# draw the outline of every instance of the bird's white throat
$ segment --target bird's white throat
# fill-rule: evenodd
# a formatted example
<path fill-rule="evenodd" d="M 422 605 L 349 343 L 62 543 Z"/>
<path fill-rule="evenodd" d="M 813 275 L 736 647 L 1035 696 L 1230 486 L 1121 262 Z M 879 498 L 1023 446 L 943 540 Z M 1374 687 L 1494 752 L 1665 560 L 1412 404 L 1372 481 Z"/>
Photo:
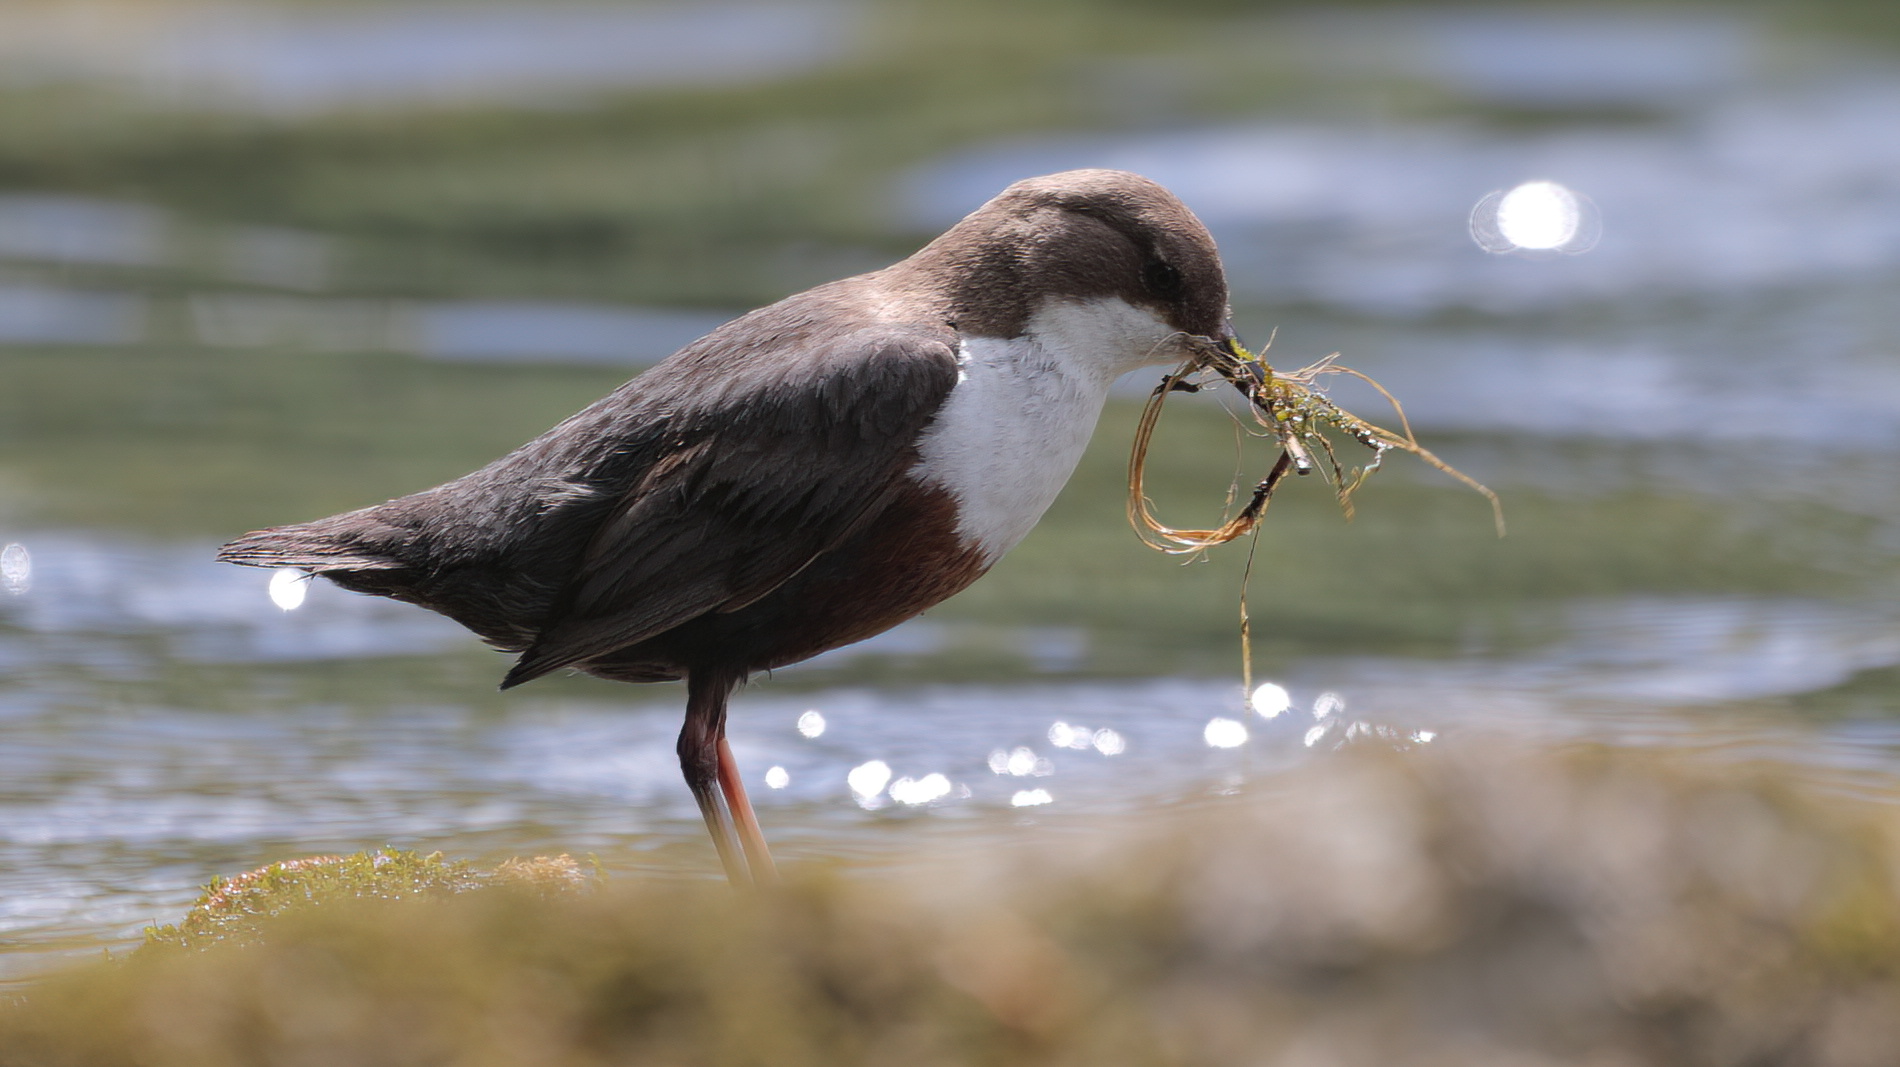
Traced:
<path fill-rule="evenodd" d="M 1114 298 L 1049 302 L 1031 317 L 1022 335 L 1013 339 L 965 337 L 959 349 L 960 379 L 920 441 L 921 459 L 911 476 L 949 491 L 959 506 L 958 534 L 981 549 L 990 564 L 1026 537 L 1066 483 L 1086 448 L 1114 379 L 1139 366 L 1179 362 L 1186 354 L 1177 332 L 1148 311 Z"/>

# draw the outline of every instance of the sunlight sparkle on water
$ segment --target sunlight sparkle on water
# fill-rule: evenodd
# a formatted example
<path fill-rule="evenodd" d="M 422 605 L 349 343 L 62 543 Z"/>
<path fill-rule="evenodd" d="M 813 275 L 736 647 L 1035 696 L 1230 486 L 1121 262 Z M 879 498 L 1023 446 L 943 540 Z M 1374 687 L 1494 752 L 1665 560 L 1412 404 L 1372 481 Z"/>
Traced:
<path fill-rule="evenodd" d="M 1209 721 L 1204 730 L 1204 740 L 1208 746 L 1218 748 L 1233 748 L 1244 744 L 1248 739 L 1248 732 L 1244 724 L 1235 720 L 1217 717 Z"/>
<path fill-rule="evenodd" d="M 1050 742 L 1058 747 L 1074 749 L 1086 749 L 1092 746 L 1093 733 L 1085 726 L 1075 726 L 1058 720 L 1048 729 L 1047 736 Z"/>
<path fill-rule="evenodd" d="M 870 800 L 876 798 L 882 791 L 893 775 L 891 769 L 883 760 L 872 760 L 853 768 L 847 775 L 847 786 L 862 800 Z"/>
<path fill-rule="evenodd" d="M 825 718 L 819 711 L 812 709 L 802 713 L 796 721 L 796 728 L 802 736 L 809 739 L 818 737 L 823 734 L 827 726 Z"/>
<path fill-rule="evenodd" d="M 1053 797 L 1046 789 L 1020 790 L 1012 795 L 1010 803 L 1014 807 L 1024 807 L 1045 805 L 1052 802 Z"/>
<path fill-rule="evenodd" d="M 29 590 L 31 583 L 31 557 L 23 544 L 11 543 L 0 549 L 0 588 L 13 595 L 21 595 Z"/>
<path fill-rule="evenodd" d="M 1253 710 L 1264 718 L 1271 719 L 1291 708 L 1291 697 L 1285 688 L 1275 683 L 1269 682 L 1262 684 L 1255 689 L 1250 698 L 1250 704 Z"/>
<path fill-rule="evenodd" d="M 1530 249 L 1553 249 L 1565 245 L 1575 237 L 1580 222 L 1577 199 L 1569 190 L 1552 182 L 1538 181 L 1519 185 L 1505 194 L 1498 206 L 1498 228 L 1503 237 L 1518 247 Z"/>
<path fill-rule="evenodd" d="M 933 772 L 920 779 L 903 777 L 890 784 L 889 793 L 892 799 L 907 805 L 918 806 L 948 795 L 953 787 L 945 775 Z"/>
<path fill-rule="evenodd" d="M 1039 757 L 1028 747 L 1020 746 L 1010 750 L 996 749 L 990 755 L 987 762 L 993 773 L 1017 776 L 1046 776 L 1054 773 L 1053 764 L 1048 759 Z"/>
<path fill-rule="evenodd" d="M 308 582 L 312 575 L 296 568 L 278 568 L 272 573 L 268 587 L 268 594 L 273 603 L 285 612 L 296 609 L 304 603 L 308 589 Z"/>
<path fill-rule="evenodd" d="M 1088 727 L 1057 721 L 1050 728 L 1047 735 L 1049 741 L 1057 747 L 1085 751 L 1091 748 L 1106 756 L 1118 755 L 1126 750 L 1126 741 L 1117 731 L 1105 728 L 1091 731 Z M 999 750 L 991 754 L 990 765 L 998 773 L 1026 774 L 1031 773 L 1049 773 L 1053 771 L 1037 771 L 1036 762 L 1018 763 L 1024 770 L 1012 770 L 1010 760 L 1019 758 L 1014 754 Z M 1021 759 L 1033 761 L 1033 755 L 1027 748 L 1016 750 L 1025 754 Z"/>
<path fill-rule="evenodd" d="M 1594 246 L 1601 228 L 1591 201 L 1558 183 L 1545 180 L 1525 182 L 1507 191 L 1493 192 L 1480 200 L 1469 219 L 1473 240 L 1490 252 L 1533 251 L 1583 252 Z"/>
<path fill-rule="evenodd" d="M 768 769 L 764 776 L 764 782 L 770 789 L 784 789 L 789 783 L 789 774 L 784 767 L 775 765 Z"/>

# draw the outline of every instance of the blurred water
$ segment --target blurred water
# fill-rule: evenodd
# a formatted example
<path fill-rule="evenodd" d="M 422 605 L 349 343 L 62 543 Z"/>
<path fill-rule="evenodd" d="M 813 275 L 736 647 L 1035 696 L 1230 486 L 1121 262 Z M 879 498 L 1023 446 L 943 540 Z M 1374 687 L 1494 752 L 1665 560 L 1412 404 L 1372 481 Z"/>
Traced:
<path fill-rule="evenodd" d="M 1400 123 L 1278 120 L 1144 134 L 1007 141 L 951 155 L 912 172 L 902 188 L 903 218 L 940 226 L 1013 176 L 1089 165 L 1133 169 L 1171 186 L 1209 223 L 1220 243 L 1243 319 L 1257 337 L 1301 304 L 1358 323 L 1323 339 L 1405 399 L 1407 414 L 1420 426 L 1572 437 L 1773 441 L 1825 448 L 1891 448 L 1900 429 L 1900 307 L 1891 298 L 1900 273 L 1900 68 L 1843 52 L 1800 63 L 1782 61 L 1742 23 L 1722 17 L 1454 13 L 1392 19 L 1313 19 L 1307 26 L 1310 66 L 1402 71 L 1484 99 L 1528 108 L 1627 103 L 1640 117 L 1491 129 L 1467 119 Z M 1555 179 L 1591 198 L 1603 217 L 1602 238 L 1584 255 L 1475 255 L 1466 219 L 1485 195 L 1533 179 Z M 1475 328 L 1450 322 L 1473 312 L 1485 316 Z M 1280 357 L 1296 366 L 1324 349 Z"/>
<path fill-rule="evenodd" d="M 32 971 L 50 948 L 108 944 L 182 908 L 210 874 L 286 856 L 387 844 L 494 857 L 553 849 L 596 852 L 619 871 L 674 868 L 654 851 L 698 841 L 698 813 L 678 780 L 674 744 L 682 698 L 676 687 L 625 690 L 624 699 L 529 693 L 504 705 L 299 703 L 255 710 L 149 703 L 137 689 L 183 662 L 240 665 L 267 679 L 274 663 L 317 662 L 344 676 L 377 657 L 412 658 L 464 648 L 473 641 L 437 617 L 316 583 L 296 611 L 280 611 L 266 594 L 267 574 L 209 564 L 210 544 L 150 546 L 51 532 L 32 538 L 30 580 L 0 602 L 0 663 L 11 677 L 0 716 L 0 871 L 8 872 L 0 936 L 20 953 L 0 954 L 0 973 Z M 1435 661 L 1369 655 L 1308 657 L 1282 677 L 1293 707 L 1269 718 L 1250 712 L 1234 677 L 933 686 L 827 683 L 854 658 L 927 654 L 946 643 L 944 628 L 923 620 L 759 684 L 736 704 L 731 733 L 766 826 L 788 856 L 861 852 L 902 824 L 1021 809 L 1105 817 L 1218 792 L 1346 743 L 1455 744 L 1471 730 L 1630 744 L 1717 747 L 1803 763 L 1830 786 L 1880 793 L 1900 764 L 1900 722 L 1851 719 L 1812 732 L 1747 704 L 1839 685 L 1861 672 L 1900 666 L 1900 609 L 1814 600 L 1731 597 L 1583 602 L 1567 610 L 1564 639 L 1528 654 Z M 847 784 L 853 770 L 877 760 L 888 770 L 868 790 Z M 103 679 L 134 684 L 129 695 L 99 703 Z M 938 794 L 916 788 L 939 774 Z"/>
<path fill-rule="evenodd" d="M 105 345 L 129 345 L 144 339 L 147 303 L 142 297 L 126 294 L 57 288 L 39 285 L 0 285 L 0 343 L 28 344 L 33 343 Z"/>
<path fill-rule="evenodd" d="M 640 363 L 657 361 L 730 316 L 669 309 L 643 309 L 546 300 L 427 300 L 323 296 L 336 252 L 322 235 L 283 228 L 198 226 L 149 205 L 77 196 L 0 194 L 0 267 L 14 264 L 22 279 L 11 282 L 0 272 L 0 344 L 131 345 L 177 341 L 214 347 L 316 351 L 405 351 L 438 358 Z M 63 273 L 86 266 L 203 270 L 227 285 L 197 285 L 184 292 L 154 298 L 145 279 L 101 277 L 82 287 L 56 280 Z"/>
<path fill-rule="evenodd" d="M 854 11 L 840 2 L 762 3 L 724 2 L 670 5 L 429 3 L 315 7 L 214 3 L 107 18 L 77 5 L 22 5 L 0 15 L 0 48 L 10 81 L 129 83 L 148 102 L 286 113 L 393 104 L 464 104 L 482 101 L 572 103 L 577 97 L 630 88 L 769 80 L 835 60 L 853 46 Z"/>
<path fill-rule="evenodd" d="M 0 259 L 39 260 L 52 262 L 139 266 L 163 265 L 169 257 L 168 218 L 164 212 L 150 206 L 85 197 L 54 195 L 0 194 Z"/>
<path fill-rule="evenodd" d="M 1398 73 L 1427 79 L 1477 99 L 1511 106 L 1561 109 L 1618 105 L 1645 108 L 1745 90 L 1772 59 L 1772 49 L 1749 21 L 1712 10 L 1689 11 L 1558 9 L 1537 11 L 1413 10 L 1374 18 L 1337 11 L 1308 16 L 1291 27 L 1300 44 L 1333 68 L 1364 75 Z"/>
<path fill-rule="evenodd" d="M 1822 75 L 1794 85 L 1668 107 L 1640 125 L 1580 124 L 1533 132 L 1497 132 L 1460 121 L 1373 125 L 1272 122 L 1122 137 L 1025 140 L 965 152 L 927 166 L 908 179 L 905 218 L 921 225 L 947 223 L 1016 176 L 1084 166 L 1118 167 L 1146 174 L 1176 190 L 1216 233 L 1239 302 L 1310 302 L 1359 313 L 1422 315 L 1470 309 L 1495 314 L 1522 314 L 1613 301 L 1624 307 L 1663 301 L 1732 299 L 1738 291 L 1778 292 L 1888 277 L 1900 266 L 1900 146 L 1890 134 L 1900 120 L 1900 70 Z M 1465 219 L 1486 193 L 1537 178 L 1556 179 L 1594 199 L 1606 219 L 1602 239 L 1588 256 L 1535 258 L 1472 255 Z"/>
<path fill-rule="evenodd" d="M 1079 165 L 1130 166 L 1170 185 L 1217 230 L 1249 338 L 1282 326 L 1275 362 L 1298 364 L 1336 349 L 1390 386 L 1428 442 L 1504 491 L 1517 532 L 1493 547 L 1480 504 L 1398 472 L 1368 489 L 1351 530 L 1276 503 L 1254 582 L 1255 636 L 1293 707 L 1271 719 L 1249 710 L 1231 647 L 1233 598 L 1190 600 L 1198 570 L 1138 571 L 1101 546 L 1132 541 L 1117 517 L 1123 426 L 1105 427 L 1092 510 L 1060 506 L 1024 564 L 930 617 L 761 681 L 736 704 L 732 735 L 769 835 L 788 854 L 881 858 L 900 834 L 1017 834 L 1226 791 L 1347 742 L 1452 745 L 1478 731 L 1696 749 L 1793 762 L 1829 787 L 1887 795 L 1900 768 L 1899 498 L 1888 475 L 1900 434 L 1900 64 L 1790 57 L 1752 24 L 1721 16 L 1463 13 L 1274 23 L 1318 78 L 1411 79 L 1462 103 L 1408 120 L 1278 112 L 1169 130 L 1047 134 L 954 150 L 890 179 L 900 227 L 934 230 L 1022 175 Z M 295 611 L 272 603 L 268 575 L 209 562 L 250 499 L 282 501 L 259 521 L 295 521 L 460 472 L 546 423 L 495 443 L 467 427 L 529 407 L 550 422 L 612 382 L 586 365 L 649 362 L 718 323 L 726 314 L 539 293 L 423 295 L 362 285 L 348 235 L 208 219 L 123 198 L 44 191 L 0 194 L 0 341 L 11 422 L 0 421 L 0 974 L 26 974 L 59 953 L 121 944 L 146 922 L 174 920 L 205 880 L 292 856 L 393 844 L 488 858 L 591 849 L 614 871 L 711 873 L 715 865 L 673 757 L 681 692 L 556 680 L 497 697 L 502 660 L 435 615 L 314 583 Z M 533 100 L 659 79 L 769 75 L 833 60 L 851 46 L 851 7 L 554 8 L 525 35 L 519 9 L 493 8 L 417 53 L 449 7 L 202 10 L 199 36 L 89 40 L 42 10 L 0 52 L 58 42 L 8 78 L 81 79 L 121 54 L 141 57 L 111 76 L 161 80 L 183 95 L 240 85 L 257 106 L 283 111 L 506 91 Z M 1603 238 L 1582 255 L 1483 253 L 1470 238 L 1470 212 L 1487 194 L 1538 177 L 1563 182 L 1599 206 Z M 1168 667 L 1169 640 L 1220 646 L 1209 670 Z M 1164 444 L 1164 460 L 1224 476 L 1228 460 Z M 608 62 L 637 35 L 639 62 Z"/>

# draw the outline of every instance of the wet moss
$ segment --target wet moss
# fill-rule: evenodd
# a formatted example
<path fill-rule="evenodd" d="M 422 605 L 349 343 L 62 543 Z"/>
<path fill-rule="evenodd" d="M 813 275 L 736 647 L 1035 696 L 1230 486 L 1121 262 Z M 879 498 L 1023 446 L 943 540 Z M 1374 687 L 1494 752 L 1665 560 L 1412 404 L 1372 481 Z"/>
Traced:
<path fill-rule="evenodd" d="M 443 854 L 389 849 L 342 855 L 314 856 L 276 862 L 236 876 L 212 881 L 180 922 L 146 929 L 146 950 L 186 949 L 201 950 L 217 945 L 249 945 L 264 941 L 268 930 L 286 917 L 362 901 L 429 901 L 485 889 L 525 890 L 544 898 L 587 888 L 593 880 L 570 856 L 512 859 L 490 870 L 477 870 L 466 860 L 448 860 Z"/>

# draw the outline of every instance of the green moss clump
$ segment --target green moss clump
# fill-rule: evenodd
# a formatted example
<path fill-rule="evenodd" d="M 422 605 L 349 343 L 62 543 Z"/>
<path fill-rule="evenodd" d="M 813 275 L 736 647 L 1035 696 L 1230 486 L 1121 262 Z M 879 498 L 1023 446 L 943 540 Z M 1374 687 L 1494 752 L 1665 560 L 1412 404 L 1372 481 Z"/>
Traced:
<path fill-rule="evenodd" d="M 277 918 L 346 902 L 435 900 L 474 890 L 500 886 L 524 888 L 543 896 L 575 891 L 587 885 L 590 877 L 568 856 L 510 860 L 491 871 L 478 871 L 466 860 L 448 860 L 439 852 L 376 850 L 347 855 L 325 855 L 281 861 L 229 878 L 213 879 L 182 922 L 146 929 L 146 948 L 204 949 L 218 944 L 253 944 L 263 940 L 267 926 Z"/>

